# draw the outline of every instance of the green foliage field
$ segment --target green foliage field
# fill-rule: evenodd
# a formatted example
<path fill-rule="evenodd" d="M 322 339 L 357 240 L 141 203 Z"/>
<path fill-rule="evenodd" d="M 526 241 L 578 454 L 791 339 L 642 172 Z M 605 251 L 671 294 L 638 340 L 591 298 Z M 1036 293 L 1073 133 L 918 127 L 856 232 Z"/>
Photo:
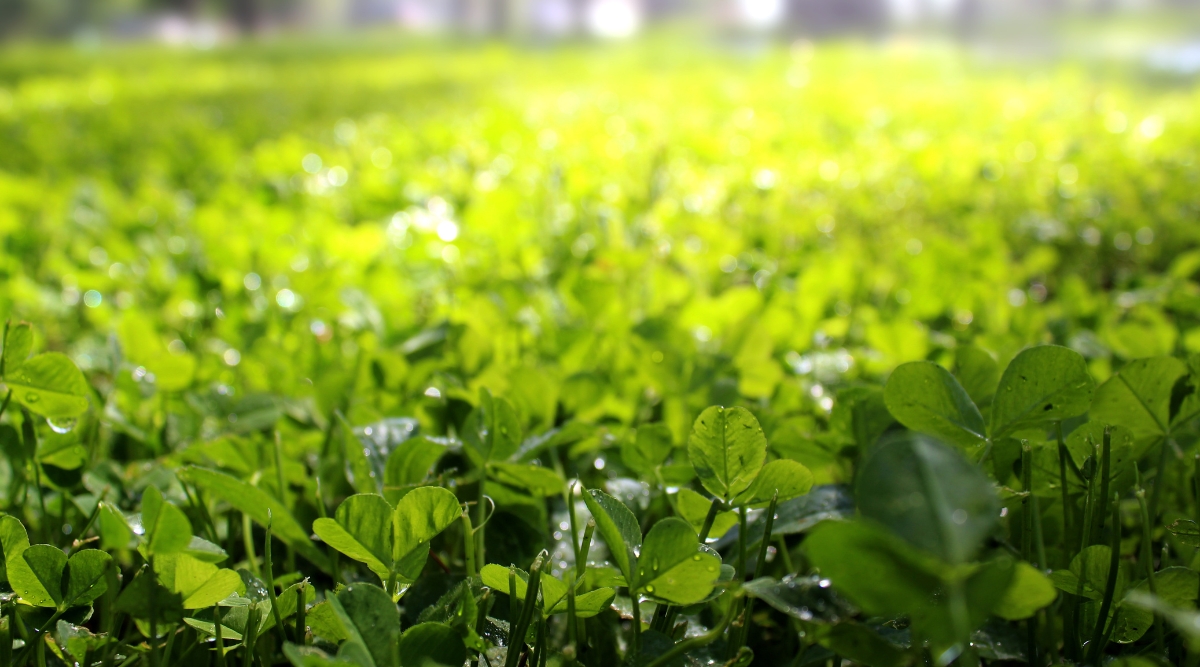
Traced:
<path fill-rule="evenodd" d="M 1119 64 L 1010 61 L 904 44 L 734 48 L 656 43 L 519 50 L 495 45 L 391 43 L 376 35 L 354 43 L 260 44 L 197 52 L 145 47 L 14 47 L 0 54 L 0 317 L 7 318 L 0 371 L 0 665 L 546 665 L 1101 664 L 1197 664 L 1200 529 L 1194 465 L 1200 413 L 1200 120 L 1194 86 Z"/>

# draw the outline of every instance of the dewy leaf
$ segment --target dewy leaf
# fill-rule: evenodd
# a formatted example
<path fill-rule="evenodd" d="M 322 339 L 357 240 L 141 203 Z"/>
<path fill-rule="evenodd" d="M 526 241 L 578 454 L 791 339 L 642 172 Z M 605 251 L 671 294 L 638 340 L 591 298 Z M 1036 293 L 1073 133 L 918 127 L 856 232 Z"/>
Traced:
<path fill-rule="evenodd" d="M 1195 521 L 1188 519 L 1179 519 L 1167 526 L 1167 530 L 1178 539 L 1183 545 L 1195 548 L 1200 546 L 1200 526 Z"/>
<path fill-rule="evenodd" d="M 611 496 L 597 489 L 589 489 L 582 494 L 583 500 L 596 521 L 597 529 L 608 547 L 613 559 L 631 587 L 637 587 L 636 573 L 637 553 L 641 546 L 641 532 L 637 519 L 629 508 Z"/>
<path fill-rule="evenodd" d="M 777 493 L 779 502 L 793 499 L 809 492 L 813 485 L 814 476 L 807 467 L 795 461 L 784 459 L 779 459 L 766 464 L 749 488 L 735 499 L 733 505 L 740 506 L 763 507 L 769 504 L 773 496 Z"/>
<path fill-rule="evenodd" d="M 385 485 L 391 487 L 399 487 L 421 484 L 429 476 L 437 462 L 446 451 L 447 447 L 424 436 L 416 436 L 400 443 L 392 450 L 387 459 L 385 477 Z"/>
<path fill-rule="evenodd" d="M 188 466 L 178 471 L 177 476 L 182 480 L 196 485 L 209 494 L 222 499 L 238 510 L 248 515 L 261 526 L 267 526 L 269 510 L 274 535 L 323 571 L 328 571 L 329 567 L 326 557 L 314 544 L 307 531 L 295 519 L 285 505 L 263 490 L 224 473 L 194 466 Z"/>
<path fill-rule="evenodd" d="M 861 514 L 884 525 L 913 545 L 953 564 L 962 564 L 971 561 L 998 521 L 1001 505 L 991 481 L 957 451 L 926 436 L 903 431 L 884 438 L 868 456 L 861 469 L 856 482 L 856 496 Z"/>
<path fill-rule="evenodd" d="M 454 493 L 440 487 L 420 487 L 405 495 L 397 504 L 393 514 L 393 519 L 395 530 L 392 557 L 398 563 L 404 562 L 405 566 L 399 573 L 409 582 L 415 581 L 424 565 L 431 540 L 462 517 L 462 509 Z"/>
<path fill-rule="evenodd" d="M 32 412 L 51 419 L 67 419 L 76 417 L 88 409 L 88 384 L 82 373 L 70 359 L 61 353 L 49 352 L 36 355 L 14 370 L 6 369 L 3 381 L 13 393 L 13 399 Z"/>
<path fill-rule="evenodd" d="M 694 423 L 688 444 L 689 457 L 703 486 L 712 494 L 727 502 L 748 489 L 765 463 L 767 444 L 765 436 L 756 418 L 748 411 L 741 407 L 728 408 L 713 406 L 703 411 Z"/>
<path fill-rule="evenodd" d="M 86 549 L 73 554 L 66 562 L 66 587 L 62 602 L 64 607 L 78 606 L 90 604 L 107 590 L 106 575 L 108 568 L 112 566 L 112 558 L 108 553 L 94 549 Z"/>
<path fill-rule="evenodd" d="M 701 530 L 714 501 L 689 488 L 684 487 L 679 490 L 675 497 L 675 505 L 678 515 L 685 520 L 697 533 Z M 737 514 L 733 511 L 718 512 L 710 529 L 708 537 L 713 539 L 722 537 L 727 531 L 737 524 Z"/>
<path fill-rule="evenodd" d="M 667 518 L 656 523 L 646 535 L 637 563 L 639 585 L 637 592 L 677 605 L 693 604 L 705 598 L 711 592 L 718 577 L 721 563 L 720 558 L 712 553 L 700 549 L 696 533 L 683 519 Z"/>
<path fill-rule="evenodd" d="M 397 664 L 397 636 L 400 626 L 400 615 L 395 603 L 383 589 L 371 584 L 350 584 L 334 597 L 335 609 L 340 609 L 343 623 L 353 630 L 350 641 L 354 642 L 356 633 L 361 644 L 367 649 L 376 666 L 383 667 Z"/>
<path fill-rule="evenodd" d="M 363 667 L 360 664 L 339 658 L 330 656 L 319 648 L 308 646 L 297 645 L 286 641 L 283 646 L 283 652 L 285 656 L 294 667 Z M 190 625 L 192 619 L 187 619 Z"/>
<path fill-rule="evenodd" d="M 1062 346 L 1044 345 L 1026 349 L 1017 355 L 1005 370 L 992 403 L 990 437 L 995 440 L 1024 429 L 1039 427 L 1087 412 L 1096 384 L 1087 369 L 1086 360 L 1078 353 Z"/>
<path fill-rule="evenodd" d="M 1171 429 L 1171 408 L 1173 392 L 1177 383 L 1188 375 L 1188 368 L 1184 362 L 1172 357 L 1155 357 L 1131 361 L 1096 390 L 1089 412 L 1090 419 L 1104 423 L 1123 426 L 1131 431 L 1141 451 L 1169 433 Z"/>
<path fill-rule="evenodd" d="M 925 606 L 942 583 L 939 572 L 944 566 L 932 559 L 918 553 L 884 529 L 860 520 L 823 522 L 814 528 L 804 542 L 804 549 L 813 565 L 848 599 L 871 614 L 890 615 L 906 614 Z"/>
<path fill-rule="evenodd" d="M 888 380 L 884 390 L 884 398 L 889 412 L 901 423 L 912 430 L 935 436 L 969 451 L 982 447 L 986 442 L 986 430 L 982 415 L 967 393 L 951 373 L 933 362 L 917 361 L 898 366 Z"/>
<path fill-rule="evenodd" d="M 32 327 L 27 321 L 9 325 L 6 338 L 3 342 L 2 360 L 4 373 L 11 373 L 21 366 L 31 354 L 33 346 L 33 332 Z"/>
<path fill-rule="evenodd" d="M 468 416 L 464 424 L 463 436 L 466 452 L 477 466 L 489 461 L 505 461 L 519 450 L 522 438 L 520 421 L 515 409 L 507 399 L 494 397 L 485 389 L 480 391 L 480 403 Z"/>
<path fill-rule="evenodd" d="M 165 501 L 157 487 L 148 486 L 143 494 L 142 503 L 142 521 L 145 529 L 144 542 L 147 556 L 167 555 L 181 551 L 189 545 L 192 537 L 192 527 L 186 515 L 177 507 Z"/>
<path fill-rule="evenodd" d="M 1053 582 L 1034 567 L 1024 562 L 1018 562 L 1014 576 L 1008 588 L 993 609 L 992 613 L 1006 620 L 1018 620 L 1029 618 L 1039 610 L 1052 603 L 1057 597 L 1057 591 Z"/>
<path fill-rule="evenodd" d="M 660 466 L 670 454 L 673 447 L 671 430 L 667 424 L 660 422 L 640 425 L 633 437 L 625 438 L 621 443 L 620 449 L 622 461 L 631 469 L 643 475 L 651 475 L 656 467 Z"/>
<path fill-rule="evenodd" d="M 16 558 L 10 558 L 8 563 L 9 581 L 14 591 L 26 602 L 34 606 L 56 608 L 63 600 L 62 584 L 64 571 L 67 563 L 67 557 L 59 548 L 49 545 L 40 544 L 29 546 Z"/>
<path fill-rule="evenodd" d="M 393 507 L 381 496 L 374 494 L 357 494 L 346 498 L 336 510 L 335 519 L 325 518 L 317 519 L 313 525 L 314 533 L 323 541 L 350 558 L 364 563 L 380 578 L 386 580 L 392 564 L 393 533 L 392 520 Z"/>
<path fill-rule="evenodd" d="M 412 626 L 402 634 L 399 643 L 399 654 L 401 658 L 401 667 L 461 667 L 467 660 L 467 650 L 461 637 L 454 629 L 440 623 L 428 622 Z"/>

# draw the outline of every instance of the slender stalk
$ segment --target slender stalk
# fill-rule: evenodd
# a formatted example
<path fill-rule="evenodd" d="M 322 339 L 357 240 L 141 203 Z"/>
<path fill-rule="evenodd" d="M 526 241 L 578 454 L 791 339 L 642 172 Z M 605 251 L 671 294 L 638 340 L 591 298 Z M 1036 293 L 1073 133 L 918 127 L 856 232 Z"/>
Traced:
<path fill-rule="evenodd" d="M 1151 543 L 1152 533 L 1151 518 L 1145 492 L 1140 486 L 1136 492 L 1142 519 L 1142 558 L 1146 575 L 1151 594 L 1158 596 L 1154 566 L 1152 558 Z M 1161 656 L 1164 652 L 1164 633 L 1161 621 L 1161 615 L 1154 614 L 1155 646 L 1156 650 Z"/>
<path fill-rule="evenodd" d="M 151 578 L 151 593 L 149 601 L 150 629 L 149 635 L 150 663 L 151 667 L 157 667 L 159 663 L 159 657 L 157 643 L 157 611 L 156 607 L 157 593 L 156 587 L 157 583 L 154 567 L 154 559 L 152 555 L 148 561 L 148 569 L 147 573 Z"/>
<path fill-rule="evenodd" d="M 1168 457 L 1170 450 L 1175 447 L 1174 442 L 1172 438 L 1165 438 L 1162 444 L 1155 478 L 1149 501 L 1148 510 L 1149 516 L 1152 520 L 1156 520 L 1158 515 L 1158 510 L 1163 493 L 1163 490 L 1167 482 L 1167 472 Z"/>
<path fill-rule="evenodd" d="M 485 498 L 486 480 L 487 474 L 486 470 L 481 468 L 476 501 L 477 505 L 476 509 L 477 513 L 475 530 L 477 535 L 476 550 L 476 555 L 478 562 L 485 563 L 485 530 L 487 518 L 484 513 L 485 509 Z"/>
<path fill-rule="evenodd" d="M 259 611 L 257 605 L 251 605 L 249 609 L 247 617 L 246 629 L 243 638 L 243 667 L 251 667 L 253 659 L 255 646 L 257 641 L 257 634 L 260 622 L 259 615 Z"/>
<path fill-rule="evenodd" d="M 10 612 L 9 605 L 5 605 L 3 601 L 0 601 L 0 665 L 13 665 L 12 646 L 12 622 L 8 615 Z"/>
<path fill-rule="evenodd" d="M 2 417 L 8 406 L 11 400 L 13 392 L 10 389 L 6 394 L 6 395 L 2 403 L 0 403 L 0 417 Z"/>
<path fill-rule="evenodd" d="M 223 640 L 223 634 L 221 612 L 221 608 L 218 603 L 214 608 L 214 621 L 215 641 L 217 652 L 216 662 L 218 667 L 226 667 L 226 661 Z"/>
<path fill-rule="evenodd" d="M 548 554 L 544 549 L 536 558 L 530 570 L 525 599 L 518 622 L 510 628 L 510 633 L 505 665 L 509 667 L 516 667 L 525 642 L 525 637 L 536 608 L 542 567 Z M 510 601 L 515 601 L 515 595 Z"/>
<path fill-rule="evenodd" d="M 509 619 L 510 629 L 516 626 L 519 618 L 519 611 L 517 593 L 517 584 L 516 586 L 517 576 L 515 566 L 510 565 L 508 576 L 509 592 Z"/>
<path fill-rule="evenodd" d="M 267 586 L 268 595 L 272 608 L 272 613 L 281 644 L 287 641 L 286 631 L 280 610 L 275 590 L 272 551 L 272 533 L 273 517 L 270 509 L 268 509 L 268 520 L 266 528 L 264 544 L 264 566 L 265 582 Z"/>
<path fill-rule="evenodd" d="M 546 630 L 546 623 L 545 619 L 539 619 L 537 627 L 537 632 L 533 654 L 529 664 L 535 667 L 538 667 L 545 658 Z"/>
<path fill-rule="evenodd" d="M 1100 487 L 1097 506 L 1099 509 L 1099 503 L 1107 500 L 1109 491 L 1111 472 L 1111 427 L 1106 426 L 1104 430 L 1102 444 L 1100 474 Z M 1095 514 L 1095 526 L 1091 534 L 1098 536 L 1103 526 L 1104 520 L 1104 512 L 1098 510 Z"/>
<path fill-rule="evenodd" d="M 746 542 L 747 525 L 746 512 L 745 506 L 738 508 L 739 533 L 738 534 L 738 555 L 737 578 L 739 582 L 744 582 L 746 573 L 747 561 L 746 551 L 747 547 Z"/>
<path fill-rule="evenodd" d="M 590 551 L 591 544 L 596 527 L 595 519 L 590 517 L 585 527 L 583 539 L 576 555 L 576 571 L 577 577 L 581 577 L 585 574 L 587 561 Z"/>
<path fill-rule="evenodd" d="M 252 523 L 251 518 L 248 514 L 242 513 L 242 532 L 243 544 L 249 569 L 256 577 L 262 578 L 262 572 L 259 565 L 253 538 Z"/>
<path fill-rule="evenodd" d="M 287 495 L 287 488 L 283 468 L 283 456 L 281 435 L 277 429 L 274 433 L 273 446 L 276 474 L 276 481 L 279 495 L 279 499 L 286 507 L 292 507 Z M 285 570 L 289 572 L 295 570 L 294 553 L 290 545 L 285 545 Z"/>
<path fill-rule="evenodd" d="M 566 507 L 569 523 L 569 529 L 571 540 L 572 548 L 577 551 L 580 545 L 575 507 L 575 488 L 576 482 L 572 481 L 567 483 Z"/>
<path fill-rule="evenodd" d="M 733 604 L 731 604 L 730 610 L 726 613 L 719 623 L 707 632 L 701 635 L 685 639 L 677 643 L 668 650 L 649 663 L 644 667 L 665 667 L 673 662 L 678 658 L 688 652 L 712 643 L 722 636 L 732 621 L 735 611 Z M 741 597 L 740 591 L 734 596 Z"/>
<path fill-rule="evenodd" d="M 49 515 L 46 509 L 44 494 L 41 483 L 41 467 L 37 457 L 38 442 L 33 417 L 27 409 L 21 407 L 22 421 L 22 436 L 34 473 L 35 488 L 37 492 L 39 507 L 41 513 L 37 520 L 39 534 L 44 542 L 50 542 L 46 520 Z"/>
<path fill-rule="evenodd" d="M 1087 663 L 1098 665 L 1105 645 L 1105 628 L 1115 592 L 1119 568 L 1120 544 L 1120 532 L 1119 495 L 1114 494 L 1112 504 L 1112 535 L 1110 539 L 1110 558 L 1109 569 L 1104 593 L 1089 647 Z"/>
<path fill-rule="evenodd" d="M 756 579 L 760 576 L 765 564 L 776 512 L 778 496 L 777 490 L 770 501 L 765 519 L 764 532 L 760 544 L 751 579 Z M 736 634 L 736 639 L 731 645 L 731 655 L 735 654 L 746 642 L 748 637 L 750 620 L 753 612 L 754 598 L 745 598 L 744 603 L 744 609 L 742 613 L 742 626 Z"/>
<path fill-rule="evenodd" d="M 567 571 L 567 627 L 568 643 L 574 651 L 577 644 L 578 636 L 576 610 L 575 571 Z"/>
<path fill-rule="evenodd" d="M 305 645 L 308 643 L 306 618 L 306 605 L 307 581 L 302 581 L 297 588 L 297 608 L 295 626 L 295 637 L 298 644 Z"/>
<path fill-rule="evenodd" d="M 698 535 L 698 539 L 701 544 L 705 543 L 711 530 L 716 517 L 724 507 L 724 503 L 718 499 L 714 499 L 711 504 L 701 529 Z"/>
<path fill-rule="evenodd" d="M 464 550 L 465 564 L 467 576 L 476 576 L 480 574 L 475 555 L 475 534 L 469 512 L 465 508 L 461 516 L 462 529 L 464 536 Z"/>
<path fill-rule="evenodd" d="M 1031 555 L 1033 539 L 1033 500 L 1034 496 L 1032 482 L 1032 458 L 1031 447 L 1027 442 L 1023 442 L 1021 456 L 1022 484 L 1025 495 L 1022 499 L 1022 515 L 1021 556 L 1023 560 L 1028 561 L 1032 560 Z M 1040 667 L 1041 662 L 1038 650 L 1036 617 L 1031 617 L 1025 621 L 1026 628 L 1027 656 L 1030 664 Z"/>
<path fill-rule="evenodd" d="M 1069 546 L 1077 544 L 1077 539 L 1072 535 L 1074 508 L 1071 502 L 1067 477 L 1067 464 L 1070 459 L 1070 452 L 1065 446 L 1062 421 L 1056 423 L 1057 447 L 1059 459 L 1059 477 L 1062 500 L 1063 527 L 1062 538 L 1065 565 L 1070 562 L 1076 552 Z M 1076 631 L 1076 621 L 1078 605 L 1078 599 L 1072 595 L 1063 601 L 1063 645 L 1066 656 L 1077 660 L 1078 637 Z"/>

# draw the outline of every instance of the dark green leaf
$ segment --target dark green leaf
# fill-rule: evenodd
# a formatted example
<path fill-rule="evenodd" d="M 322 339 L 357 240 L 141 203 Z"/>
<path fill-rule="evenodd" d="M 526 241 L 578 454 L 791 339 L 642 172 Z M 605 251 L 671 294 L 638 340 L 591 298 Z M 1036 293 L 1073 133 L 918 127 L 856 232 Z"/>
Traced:
<path fill-rule="evenodd" d="M 939 365 L 926 361 L 905 363 L 894 370 L 885 387 L 884 396 L 888 410 L 900 422 L 910 429 L 935 436 L 969 451 L 977 450 L 986 443 L 986 428 L 979 410 L 953 375 Z"/>
<path fill-rule="evenodd" d="M 1078 353 L 1062 346 L 1044 345 L 1026 349 L 1016 356 L 1003 373 L 992 405 L 990 435 L 993 441 L 1018 431 L 1040 427 L 1087 412 L 1096 385 L 1088 371 L 1085 359 Z"/>
<path fill-rule="evenodd" d="M 402 667 L 461 667 L 467 659 L 467 651 L 460 635 L 448 626 L 438 623 L 428 622 L 416 625 L 406 630 L 400 638 L 399 649 Z"/>

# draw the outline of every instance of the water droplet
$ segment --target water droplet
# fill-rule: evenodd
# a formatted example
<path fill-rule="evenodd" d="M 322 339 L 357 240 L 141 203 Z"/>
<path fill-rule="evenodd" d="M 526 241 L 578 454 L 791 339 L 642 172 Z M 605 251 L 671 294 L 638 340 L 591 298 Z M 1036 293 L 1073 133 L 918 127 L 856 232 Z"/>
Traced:
<path fill-rule="evenodd" d="M 645 589 L 647 593 L 653 593 L 655 589 L 653 585 L 647 585 Z"/>
<path fill-rule="evenodd" d="M 76 426 L 77 420 L 73 418 L 61 419 L 49 418 L 47 422 L 49 426 L 55 433 L 64 434 L 71 432 Z"/>
<path fill-rule="evenodd" d="M 24 396 L 24 403 L 37 403 L 40 399 L 40 395 L 34 392 L 26 392 Z"/>
<path fill-rule="evenodd" d="M 693 560 L 698 562 L 702 560 L 702 557 L 698 554 L 697 554 L 692 557 Z"/>

